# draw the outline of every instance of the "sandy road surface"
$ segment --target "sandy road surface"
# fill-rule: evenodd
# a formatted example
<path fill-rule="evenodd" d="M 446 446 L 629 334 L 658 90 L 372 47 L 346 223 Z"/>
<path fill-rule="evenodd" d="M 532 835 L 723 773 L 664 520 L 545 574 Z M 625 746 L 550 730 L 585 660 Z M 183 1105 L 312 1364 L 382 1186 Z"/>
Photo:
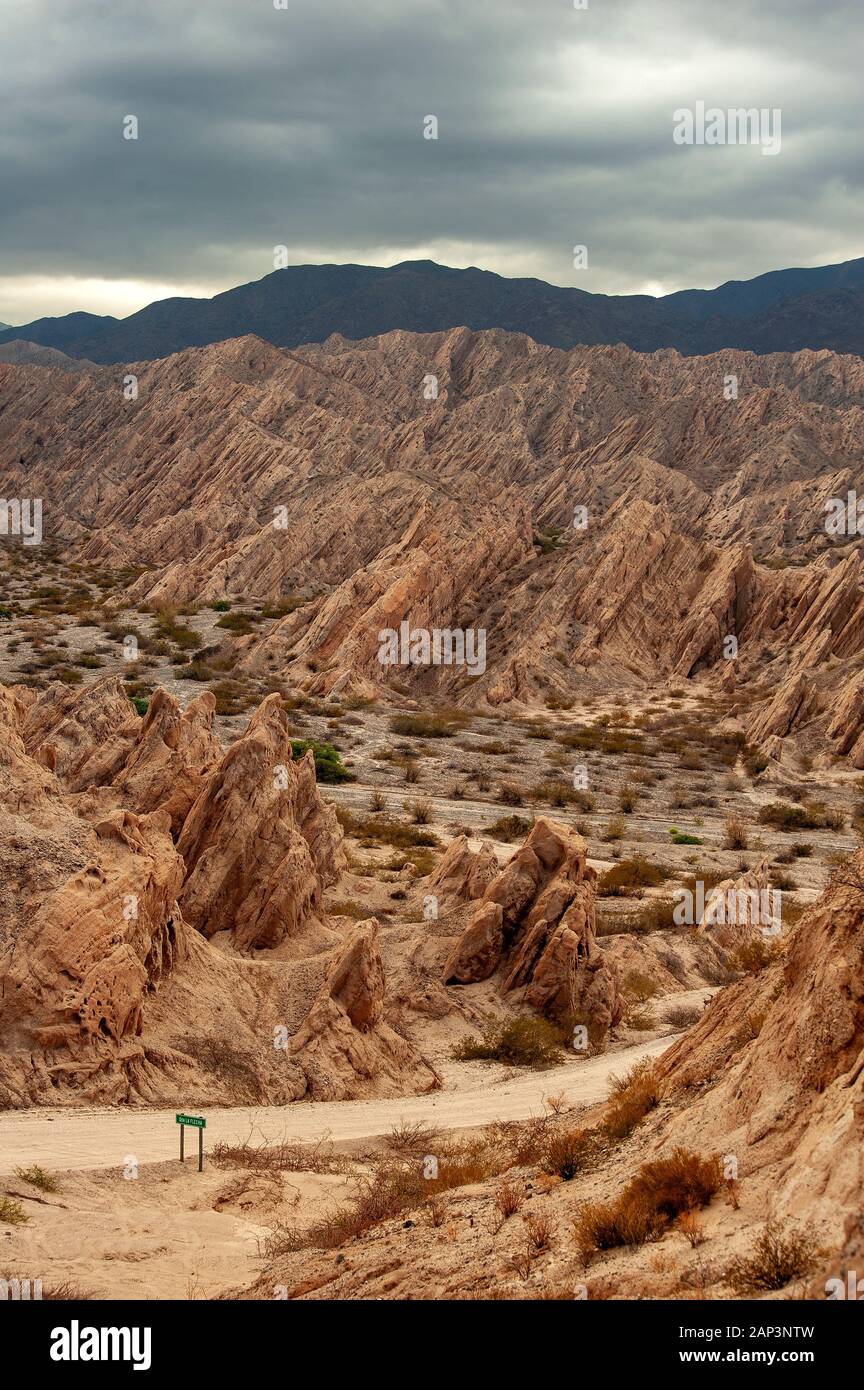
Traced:
<path fill-rule="evenodd" d="M 542 1112 L 544 1096 L 563 1093 L 571 1105 L 589 1105 L 606 1098 L 609 1075 L 622 1073 L 642 1058 L 660 1055 L 673 1041 L 667 1036 L 608 1054 L 459 1091 L 444 1090 L 430 1095 L 384 1100 L 298 1104 L 285 1107 L 215 1108 L 203 1110 L 207 1120 L 205 1150 L 218 1141 L 244 1140 L 253 1130 L 256 1141 L 290 1139 L 313 1141 L 325 1135 L 334 1142 L 357 1140 L 385 1134 L 400 1120 L 417 1121 L 451 1130 L 497 1120 L 522 1119 Z M 157 1162 L 178 1157 L 179 1142 L 174 1110 L 142 1110 L 120 1107 L 77 1110 L 7 1111 L 0 1113 L 0 1172 L 9 1173 L 18 1165 L 37 1163 L 49 1169 L 83 1169 L 123 1165 L 127 1155 L 133 1155 L 139 1163 Z M 187 1153 L 197 1153 L 197 1136 L 187 1128 Z"/>

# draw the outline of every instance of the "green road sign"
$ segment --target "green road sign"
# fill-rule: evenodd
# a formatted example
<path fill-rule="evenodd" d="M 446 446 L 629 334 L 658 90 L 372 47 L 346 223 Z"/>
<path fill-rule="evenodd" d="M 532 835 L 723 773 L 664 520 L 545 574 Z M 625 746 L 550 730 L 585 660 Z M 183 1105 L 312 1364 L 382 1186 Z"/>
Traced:
<path fill-rule="evenodd" d="M 191 1126 L 202 1129 L 206 1126 L 206 1119 L 202 1117 L 189 1116 L 181 1113 L 175 1115 L 175 1119 L 178 1124 Z"/>

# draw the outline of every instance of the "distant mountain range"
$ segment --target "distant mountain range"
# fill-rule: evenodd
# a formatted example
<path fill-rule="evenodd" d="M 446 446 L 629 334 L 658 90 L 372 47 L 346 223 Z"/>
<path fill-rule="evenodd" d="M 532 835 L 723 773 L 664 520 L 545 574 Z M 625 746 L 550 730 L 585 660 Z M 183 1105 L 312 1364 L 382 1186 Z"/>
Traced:
<path fill-rule="evenodd" d="M 554 286 L 537 279 L 510 279 L 477 268 L 456 269 L 428 261 L 410 261 L 388 268 L 353 265 L 309 265 L 286 268 L 207 299 L 173 297 L 156 302 L 123 319 L 77 312 L 0 331 L 0 344 L 21 340 L 99 363 L 140 361 L 252 333 L 282 348 L 325 341 L 333 332 L 355 341 L 398 329 L 427 333 L 463 326 L 475 329 L 498 328 L 525 333 L 538 342 L 558 347 L 623 343 L 640 352 L 672 347 L 689 356 L 731 347 L 763 353 L 825 348 L 844 353 L 864 354 L 864 257 L 836 265 L 776 271 L 745 281 L 729 281 L 713 290 L 685 290 L 659 298 L 643 295 L 613 296 Z"/>

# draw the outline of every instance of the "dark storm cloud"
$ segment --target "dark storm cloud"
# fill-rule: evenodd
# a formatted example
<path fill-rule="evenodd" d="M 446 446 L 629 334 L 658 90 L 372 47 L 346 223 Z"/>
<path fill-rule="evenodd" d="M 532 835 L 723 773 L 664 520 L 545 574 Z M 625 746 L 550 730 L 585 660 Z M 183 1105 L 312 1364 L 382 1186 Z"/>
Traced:
<path fill-rule="evenodd" d="M 52 277 L 132 281 L 147 285 L 222 288 L 269 272 L 274 244 L 287 244 L 291 260 L 390 262 L 417 254 L 611 292 L 707 284 L 784 265 L 833 261 L 861 253 L 861 20 L 857 0 L 726 0 L 590 0 L 586 11 L 560 0 L 291 0 L 283 11 L 267 0 L 90 0 L 27 0 L 0 15 L 0 49 L 4 56 L 4 111 L 0 155 L 0 318 L 54 311 Z M 672 143 L 672 111 L 700 100 L 714 106 L 782 108 L 782 153 L 769 159 L 757 147 L 681 148 Z M 423 140 L 422 121 L 429 113 L 439 117 L 439 140 Z M 589 246 L 589 270 L 572 268 L 573 244 Z M 121 138 L 126 114 L 140 118 L 138 142 Z"/>

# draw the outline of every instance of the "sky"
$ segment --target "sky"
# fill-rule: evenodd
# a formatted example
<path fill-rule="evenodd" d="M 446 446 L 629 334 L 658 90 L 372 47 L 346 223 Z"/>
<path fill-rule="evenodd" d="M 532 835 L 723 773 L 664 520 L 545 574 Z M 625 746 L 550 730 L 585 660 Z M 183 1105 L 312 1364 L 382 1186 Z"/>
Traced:
<path fill-rule="evenodd" d="M 4 109 L 0 121 L 0 320 L 16 324 L 77 309 L 122 316 L 171 294 L 209 295 L 272 272 L 274 246 L 287 246 L 289 264 L 346 262 L 385 265 L 423 257 L 607 293 L 663 293 L 757 275 L 771 269 L 832 263 L 864 254 L 864 81 L 862 0 L 590 0 L 579 10 L 571 0 L 49 0 L 0 0 Z M 755 145 L 679 145 L 673 140 L 674 111 L 708 106 L 780 109 L 783 144 L 774 158 Z M 124 139 L 124 120 L 137 117 L 138 139 Z M 429 115 L 438 118 L 438 139 L 423 138 Z M 574 246 L 587 247 L 587 265 L 574 266 Z"/>

